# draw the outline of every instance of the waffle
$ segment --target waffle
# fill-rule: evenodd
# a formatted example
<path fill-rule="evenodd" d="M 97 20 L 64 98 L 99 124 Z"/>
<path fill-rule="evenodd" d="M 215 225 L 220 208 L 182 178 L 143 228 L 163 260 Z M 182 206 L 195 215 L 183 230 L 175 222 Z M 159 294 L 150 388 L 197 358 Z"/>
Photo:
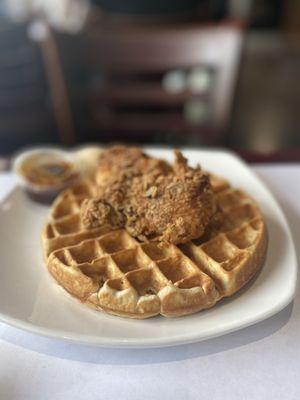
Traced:
<path fill-rule="evenodd" d="M 52 207 L 50 215 L 42 234 L 44 256 L 48 269 L 57 282 L 72 295 L 88 305 L 115 315 L 136 318 L 146 318 L 160 314 L 167 317 L 181 316 L 211 307 L 223 297 L 230 296 L 240 289 L 262 266 L 265 259 L 267 244 L 267 234 L 264 220 L 260 211 L 255 202 L 243 191 L 231 188 L 226 180 L 212 176 L 211 182 L 216 195 L 218 206 L 223 212 L 224 217 L 217 227 L 212 228 L 203 238 L 178 246 L 155 242 L 141 243 L 129 235 L 125 229 L 112 230 L 109 226 L 86 230 L 81 223 L 79 212 L 82 199 L 95 196 L 95 185 L 90 181 L 85 181 L 67 190 L 58 196 Z"/>

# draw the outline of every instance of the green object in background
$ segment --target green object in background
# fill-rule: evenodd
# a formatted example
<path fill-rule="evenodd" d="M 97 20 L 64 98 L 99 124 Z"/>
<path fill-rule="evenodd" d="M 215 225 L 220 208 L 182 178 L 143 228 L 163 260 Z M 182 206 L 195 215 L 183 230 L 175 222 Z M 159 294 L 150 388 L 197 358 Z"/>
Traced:
<path fill-rule="evenodd" d="M 200 99 L 192 99 L 187 101 L 184 105 L 184 117 L 187 122 L 188 123 L 192 125 L 200 125 L 205 123 L 209 118 L 211 114 L 211 110 L 209 104 L 206 102 Z"/>

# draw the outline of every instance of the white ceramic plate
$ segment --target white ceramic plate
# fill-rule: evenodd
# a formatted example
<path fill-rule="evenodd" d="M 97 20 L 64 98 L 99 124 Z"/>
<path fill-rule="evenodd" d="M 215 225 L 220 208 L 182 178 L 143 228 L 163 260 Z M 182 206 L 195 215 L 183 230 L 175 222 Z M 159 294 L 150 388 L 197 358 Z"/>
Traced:
<path fill-rule="evenodd" d="M 112 347 L 134 347 L 139 348 L 168 346 L 199 341 L 227 333 L 250 325 L 267 318 L 281 310 L 292 300 L 295 290 L 297 265 L 294 247 L 290 231 L 282 211 L 268 190 L 243 162 L 231 153 L 216 151 L 200 151 L 188 150 L 184 152 L 192 164 L 200 163 L 206 169 L 228 178 L 233 185 L 244 189 L 257 200 L 266 218 L 269 232 L 269 246 L 266 264 L 258 276 L 236 295 L 219 303 L 211 309 L 189 316 L 173 319 L 157 317 L 146 320 L 131 320 L 108 315 L 90 309 L 71 297 L 55 283 L 49 275 L 43 262 L 40 241 L 40 232 L 45 218 L 49 211 L 47 207 L 32 203 L 17 187 L 0 206 L 0 242 L 1 258 L 0 281 L 0 319 L 8 324 L 39 334 L 81 343 Z M 172 152 L 168 150 L 148 150 L 153 155 L 172 160 Z"/>

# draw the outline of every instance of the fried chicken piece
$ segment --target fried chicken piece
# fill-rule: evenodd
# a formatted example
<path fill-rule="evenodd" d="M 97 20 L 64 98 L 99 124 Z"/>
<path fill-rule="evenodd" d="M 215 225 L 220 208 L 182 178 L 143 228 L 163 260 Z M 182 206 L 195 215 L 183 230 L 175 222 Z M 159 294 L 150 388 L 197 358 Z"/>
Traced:
<path fill-rule="evenodd" d="M 82 221 L 85 226 L 89 228 L 95 228 L 99 226 L 107 224 L 112 226 L 116 228 L 125 226 L 126 220 L 124 213 L 120 212 L 111 205 L 104 200 L 98 201 L 98 199 L 92 199 L 90 200 L 86 199 L 83 203 L 81 210 L 81 215 Z"/>
<path fill-rule="evenodd" d="M 162 174 L 165 175 L 171 172 L 172 170 L 169 164 L 162 160 L 151 157 L 142 152 L 140 148 L 135 147 L 117 146 L 113 146 L 102 153 L 98 159 L 98 165 L 96 173 L 96 181 L 98 185 L 103 186 L 110 185 L 117 181 L 128 179 L 136 176 L 140 176 L 144 174 L 153 174 L 157 176 Z"/>
<path fill-rule="evenodd" d="M 168 172 L 164 167 L 162 173 L 157 173 L 157 168 L 151 169 L 144 174 L 126 176 L 126 167 L 123 174 L 118 176 L 110 186 L 99 186 L 99 197 L 95 199 L 85 200 L 82 205 L 81 212 L 83 224 L 88 228 L 108 224 L 115 228 L 123 227 L 133 236 L 142 241 L 157 240 L 176 244 L 183 243 L 202 236 L 216 209 L 214 195 L 207 175 L 202 172 L 200 168 L 192 168 L 187 165 L 187 161 L 179 151 L 175 152 L 176 158 L 173 168 L 169 167 Z"/>

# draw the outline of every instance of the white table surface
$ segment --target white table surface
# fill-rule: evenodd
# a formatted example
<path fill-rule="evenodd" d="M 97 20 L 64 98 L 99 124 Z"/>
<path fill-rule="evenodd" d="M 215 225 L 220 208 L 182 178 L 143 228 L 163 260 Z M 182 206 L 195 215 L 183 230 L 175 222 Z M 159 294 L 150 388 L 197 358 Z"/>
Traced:
<path fill-rule="evenodd" d="M 299 284 L 295 301 L 276 315 L 251 327 L 224 336 L 199 343 L 171 348 L 143 350 L 128 350 L 106 349 L 75 345 L 36 336 L 13 328 L 0 323 L 0 400 L 97 399 L 167 399 L 228 399 L 232 400 L 255 399 L 300 399 L 300 296 Z M 254 169 L 267 184 L 279 201 L 290 223 L 299 257 L 300 227 L 300 165 L 274 165 L 255 165 Z M 0 179 L 0 199 L 13 185 L 12 175 L 1 174 Z"/>

